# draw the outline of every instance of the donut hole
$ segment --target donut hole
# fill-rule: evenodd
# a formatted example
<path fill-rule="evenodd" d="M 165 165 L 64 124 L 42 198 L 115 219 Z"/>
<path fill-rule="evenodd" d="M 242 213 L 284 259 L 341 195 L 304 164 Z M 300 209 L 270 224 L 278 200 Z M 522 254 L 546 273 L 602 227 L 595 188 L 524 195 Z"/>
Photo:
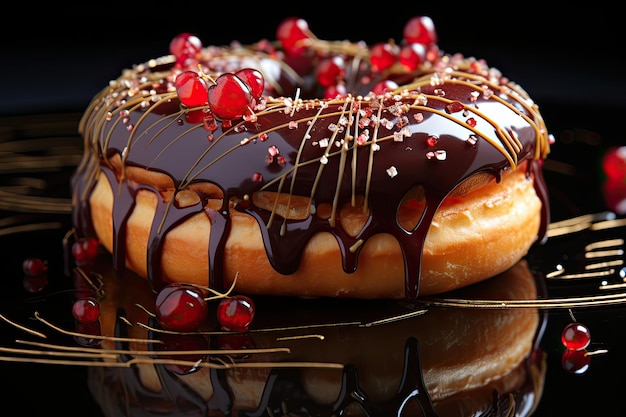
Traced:
<path fill-rule="evenodd" d="M 397 212 L 397 220 L 400 226 L 407 231 L 414 230 L 420 222 L 426 207 L 426 195 L 424 187 L 420 185 L 416 185 L 406 193 L 400 202 Z"/>

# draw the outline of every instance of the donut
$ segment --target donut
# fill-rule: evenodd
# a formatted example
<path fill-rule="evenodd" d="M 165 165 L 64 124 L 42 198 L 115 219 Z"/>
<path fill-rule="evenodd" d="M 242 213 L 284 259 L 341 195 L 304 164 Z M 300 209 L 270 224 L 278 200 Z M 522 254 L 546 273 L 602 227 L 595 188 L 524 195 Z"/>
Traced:
<path fill-rule="evenodd" d="M 155 292 L 172 282 L 184 282 L 253 295 L 378 299 L 411 299 L 446 292 L 485 280 L 510 268 L 536 243 L 544 242 L 550 207 L 541 168 L 553 142 L 537 106 L 525 90 L 480 59 L 440 51 L 433 21 L 420 15 L 408 21 L 401 42 L 388 41 L 372 45 L 317 39 L 304 19 L 290 18 L 280 23 L 274 42 L 264 39 L 250 45 L 204 46 L 197 36 L 186 32 L 172 39 L 169 54 L 129 68 L 94 96 L 78 126 L 85 143 L 83 157 L 72 178 L 72 219 L 76 237 L 94 237 L 112 254 L 116 271 L 129 270 L 146 278 Z"/>
<path fill-rule="evenodd" d="M 142 410 L 142 415 L 348 415 L 398 415 L 453 416 L 488 415 L 495 410 L 508 410 L 510 415 L 530 416 L 542 396 L 546 367 L 546 354 L 539 348 L 545 317 L 537 308 L 472 307 L 472 300 L 490 300 L 494 302 L 534 301 L 543 290 L 523 259 L 498 276 L 450 293 L 434 300 L 464 300 L 464 307 L 429 304 L 416 304 L 395 300 L 300 299 L 293 297 L 258 297 L 258 318 L 246 333 L 218 332 L 208 324 L 202 332 L 171 334 L 152 326 L 151 313 L 156 298 L 145 279 L 132 274 L 128 281 L 120 280 L 109 265 L 96 269 L 103 274 L 103 296 L 100 301 L 100 328 L 103 336 L 116 336 L 100 339 L 99 348 L 103 358 L 100 366 L 88 367 L 88 387 L 106 417 L 127 416 L 134 410 Z M 293 313 L 285 316 L 284 308 Z"/>

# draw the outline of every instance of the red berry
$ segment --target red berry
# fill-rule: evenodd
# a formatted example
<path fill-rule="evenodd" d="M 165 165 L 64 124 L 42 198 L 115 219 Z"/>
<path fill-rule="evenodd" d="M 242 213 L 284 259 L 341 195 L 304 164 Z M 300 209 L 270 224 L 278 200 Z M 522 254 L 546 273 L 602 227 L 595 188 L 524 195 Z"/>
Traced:
<path fill-rule="evenodd" d="M 74 258 L 76 262 L 80 264 L 89 262 L 95 259 L 98 251 L 99 246 L 99 242 L 94 238 L 79 238 L 72 246 L 71 250 Z"/>
<path fill-rule="evenodd" d="M 620 146 L 618 147 L 613 147 L 606 152 L 602 160 L 602 167 L 604 172 L 608 179 L 615 180 L 620 180 L 626 183 L 626 146 Z"/>
<path fill-rule="evenodd" d="M 47 272 L 48 267 L 46 262 L 38 258 L 28 258 L 23 261 L 22 265 L 23 271 L 26 276 L 33 277 L 39 276 Z"/>
<path fill-rule="evenodd" d="M 427 51 L 424 45 L 416 43 L 410 43 L 412 44 L 407 44 L 402 47 L 399 53 L 398 60 L 403 67 L 408 71 L 412 71 L 418 68 L 420 64 L 426 60 L 426 55 Z"/>
<path fill-rule="evenodd" d="M 240 78 L 232 73 L 224 73 L 217 78 L 214 85 L 211 85 L 208 90 L 208 102 L 212 112 L 216 118 L 223 120 L 232 120 L 239 119 L 251 111 L 254 106 L 255 101 L 251 94 L 251 88 Z"/>
<path fill-rule="evenodd" d="M 562 344 L 568 349 L 573 350 L 580 350 L 584 349 L 589 345 L 591 338 L 589 329 L 585 325 L 580 323 L 575 322 L 569 324 L 563 329 L 561 337 Z"/>
<path fill-rule="evenodd" d="M 163 328 L 168 330 L 184 332 L 197 330 L 202 323 L 208 316 L 208 307 L 201 289 L 192 285 L 180 283 L 173 283 L 165 287 L 158 293 L 155 305 L 157 319 Z"/>
<path fill-rule="evenodd" d="M 253 320 L 255 313 L 255 307 L 254 303 L 249 297 L 242 295 L 237 295 L 228 298 L 222 299 L 218 305 L 217 310 L 217 318 L 222 327 L 227 330 L 238 331 L 246 331 Z"/>
<path fill-rule="evenodd" d="M 585 349 L 579 350 L 567 349 L 562 353 L 561 364 L 564 370 L 570 373 L 577 374 L 581 374 L 585 372 L 588 368 L 591 360 L 590 356 Z"/>
<path fill-rule="evenodd" d="M 398 84 L 393 81 L 389 80 L 383 80 L 374 85 L 372 89 L 372 93 L 379 95 L 383 94 L 386 92 L 390 92 L 398 88 Z"/>
<path fill-rule="evenodd" d="M 88 324 L 96 322 L 99 318 L 100 314 L 100 306 L 98 302 L 95 298 L 91 297 L 83 297 L 85 298 L 80 298 L 75 301 L 72 308 L 72 313 L 76 321 L 82 324 Z"/>
<path fill-rule="evenodd" d="M 434 23 L 430 17 L 426 16 L 417 16 L 410 19 L 406 24 L 403 30 L 404 39 L 409 43 L 419 43 L 425 45 L 431 45 L 437 43 L 437 36 Z"/>
<path fill-rule="evenodd" d="M 626 180 L 621 180 L 609 179 L 603 183 L 603 188 L 604 198 L 607 206 L 610 210 L 615 212 L 620 215 L 626 214 Z"/>
<path fill-rule="evenodd" d="M 345 75 L 345 63 L 342 57 L 338 56 L 333 56 L 335 57 L 325 59 L 320 62 L 317 68 L 317 80 L 319 84 L 325 87 L 336 85 Z"/>
<path fill-rule="evenodd" d="M 188 67 L 197 63 L 197 56 L 202 48 L 202 43 L 198 37 L 189 33 L 181 33 L 173 38 L 169 46 L 170 53 L 176 58 L 176 65 L 180 68 Z"/>
<path fill-rule="evenodd" d="M 399 50 L 397 46 L 387 42 L 382 43 L 377 43 L 370 48 L 370 61 L 372 72 L 377 73 L 381 72 L 395 64 L 397 60 Z"/>
<path fill-rule="evenodd" d="M 208 104 L 208 85 L 204 78 L 203 79 L 197 71 L 185 71 L 177 75 L 174 83 L 180 102 L 188 107 L 196 107 L 203 106 Z"/>
<path fill-rule="evenodd" d="M 261 72 L 255 69 L 250 68 L 246 68 L 236 72 L 235 75 L 238 77 L 248 85 L 250 89 L 250 92 L 253 98 L 258 99 L 262 96 L 264 89 L 264 78 Z"/>
<path fill-rule="evenodd" d="M 346 97 L 347 95 L 347 90 L 345 84 L 340 82 L 340 83 L 330 86 L 325 89 L 323 97 L 325 100 L 329 100 Z"/>
<path fill-rule="evenodd" d="M 276 32 L 276 38 L 282 46 L 284 51 L 289 55 L 300 54 L 307 48 L 306 41 L 312 38 L 311 33 L 309 29 L 308 24 L 303 18 L 291 17 L 282 21 L 279 25 Z"/>

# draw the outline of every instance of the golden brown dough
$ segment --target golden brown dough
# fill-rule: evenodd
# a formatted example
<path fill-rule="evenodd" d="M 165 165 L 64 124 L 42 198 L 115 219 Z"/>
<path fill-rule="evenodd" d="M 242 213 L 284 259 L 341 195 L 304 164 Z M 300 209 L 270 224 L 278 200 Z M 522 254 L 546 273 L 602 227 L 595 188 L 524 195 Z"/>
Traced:
<path fill-rule="evenodd" d="M 527 179 L 524 168 L 508 173 L 499 184 L 492 182 L 459 199 L 443 203 L 430 226 L 423 255 L 420 294 L 427 295 L 439 293 L 468 285 L 496 275 L 516 263 L 536 240 L 539 228 L 541 203 L 534 190 L 532 177 Z M 225 248 L 225 273 L 227 285 L 237 276 L 236 291 L 243 293 L 317 297 L 326 296 L 365 298 L 402 298 L 404 294 L 404 273 L 400 248 L 389 234 L 373 237 L 365 246 L 362 253 L 363 260 L 356 272 L 349 274 L 342 271 L 337 243 L 329 234 L 320 234 L 310 241 L 304 254 L 300 269 L 292 275 L 282 275 L 275 271 L 269 263 L 261 240 L 258 224 L 250 216 L 231 210 L 233 227 Z M 201 212 L 173 229 L 165 238 L 161 267 L 166 280 L 172 282 L 187 282 L 205 286 L 208 272 L 207 253 L 211 223 Z M 137 193 L 135 208 L 128 222 L 127 241 L 127 266 L 140 275 L 146 277 L 148 235 L 152 224 L 157 196 L 148 190 Z M 90 198 L 95 230 L 106 248 L 112 252 L 112 215 L 113 193 L 107 179 L 102 176 Z"/>

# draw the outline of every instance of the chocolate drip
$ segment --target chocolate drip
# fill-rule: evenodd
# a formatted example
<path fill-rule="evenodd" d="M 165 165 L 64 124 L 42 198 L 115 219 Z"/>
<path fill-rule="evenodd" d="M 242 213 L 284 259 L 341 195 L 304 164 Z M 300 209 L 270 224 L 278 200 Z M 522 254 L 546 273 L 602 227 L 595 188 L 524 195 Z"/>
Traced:
<path fill-rule="evenodd" d="M 209 284 L 210 288 L 224 288 L 223 269 L 224 258 L 222 256 L 231 225 L 230 218 L 227 211 L 218 212 L 207 208 L 205 212 L 211 223 L 211 233 L 209 237 L 209 248 L 208 252 L 209 264 Z"/>
<path fill-rule="evenodd" d="M 123 272 L 125 267 L 126 249 L 126 227 L 127 221 L 135 205 L 135 193 L 130 190 L 127 186 L 119 186 L 115 177 L 115 173 L 107 168 L 101 169 L 107 177 L 109 183 L 113 189 L 118 191 L 114 200 L 112 224 L 113 230 L 113 247 L 117 249 L 113 253 L 113 264 L 117 272 Z"/>
<path fill-rule="evenodd" d="M 202 207 L 200 203 L 182 208 L 177 208 L 173 210 L 175 206 L 163 201 L 159 201 L 157 206 L 148 241 L 147 258 L 147 264 L 149 280 L 153 290 L 158 291 L 164 286 L 160 266 L 161 253 L 164 236 L 174 227 L 189 217 L 202 211 Z"/>
<path fill-rule="evenodd" d="M 199 204 L 179 209 L 172 200 L 159 203 L 150 236 L 147 271 L 154 290 L 163 285 L 160 273 L 160 252 L 165 234 L 174 226 L 195 213 L 206 212 L 212 224 L 209 248 L 209 275 L 206 283 L 217 290 L 223 290 L 223 252 L 230 229 L 228 207 L 253 215 L 259 225 L 269 262 L 281 274 L 290 274 L 297 270 L 306 244 L 318 232 L 329 232 L 335 237 L 341 251 L 343 271 L 350 273 L 357 269 L 359 253 L 369 238 L 380 233 L 389 233 L 397 239 L 404 256 L 406 298 L 418 298 L 422 250 L 431 221 L 441 203 L 462 182 L 479 173 L 491 174 L 498 182 L 504 170 L 514 169 L 523 161 L 528 160 L 537 192 L 543 203 L 540 239 L 544 236 L 548 221 L 548 201 L 539 162 L 548 151 L 548 141 L 543 122 L 533 103 L 512 84 L 499 84 L 471 72 L 451 71 L 443 75 L 433 72 L 432 79 L 415 82 L 396 94 L 348 98 L 326 102 L 266 98 L 265 108 L 256 112 L 253 118 L 233 125 L 223 124 L 214 130 L 197 119 L 199 110 L 187 111 L 178 103 L 177 96 L 154 82 L 148 84 L 159 94 L 158 99 L 133 96 L 112 104 L 108 97 L 127 93 L 125 83 L 102 95 L 85 114 L 82 132 L 102 155 L 92 150 L 74 182 L 75 194 L 92 186 L 87 169 L 107 162 L 104 156 L 119 155 L 123 163 L 168 175 L 178 192 L 205 183 L 218 186 L 223 195 L 222 212 L 215 212 Z M 311 213 L 304 218 L 283 218 L 274 209 L 255 204 L 254 195 L 260 192 L 307 199 Z M 400 224 L 397 214 L 409 194 L 417 188 L 424 190 L 425 208 L 416 224 L 409 228 Z M 354 237 L 342 228 L 339 212 L 343 206 L 354 206 L 358 197 L 364 197 L 366 220 L 360 232 Z M 115 259 L 121 258 L 124 226 L 130 207 L 124 202 L 125 209 L 115 208 Z M 319 215 L 323 207 L 333 207 L 329 218 Z M 105 114 L 120 115 L 104 123 Z M 80 201 L 75 207 L 80 213 L 86 205 Z M 82 221 L 78 223 L 83 231 L 88 230 Z"/>

